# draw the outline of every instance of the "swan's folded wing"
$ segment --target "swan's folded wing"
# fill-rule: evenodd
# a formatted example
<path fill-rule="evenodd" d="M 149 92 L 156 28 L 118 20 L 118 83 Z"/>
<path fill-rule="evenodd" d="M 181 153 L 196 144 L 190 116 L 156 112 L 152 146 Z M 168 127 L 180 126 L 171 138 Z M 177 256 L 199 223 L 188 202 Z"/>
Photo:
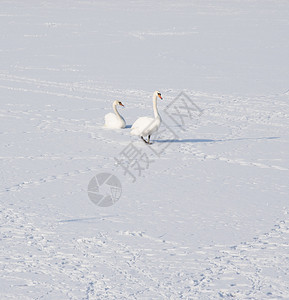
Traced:
<path fill-rule="evenodd" d="M 154 118 L 148 117 L 139 117 L 133 124 L 131 130 L 131 134 L 134 135 L 141 135 L 146 136 L 147 134 L 147 133 L 154 122 Z"/>
<path fill-rule="evenodd" d="M 105 115 L 105 126 L 108 127 L 115 127 L 115 126 L 117 123 L 117 119 L 115 114 L 113 113 L 109 113 Z"/>

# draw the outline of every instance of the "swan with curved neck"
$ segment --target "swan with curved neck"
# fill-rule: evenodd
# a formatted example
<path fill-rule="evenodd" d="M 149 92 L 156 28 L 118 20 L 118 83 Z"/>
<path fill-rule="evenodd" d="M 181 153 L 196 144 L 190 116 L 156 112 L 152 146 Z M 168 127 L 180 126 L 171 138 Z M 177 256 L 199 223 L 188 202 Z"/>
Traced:
<path fill-rule="evenodd" d="M 117 100 L 113 102 L 113 107 L 114 113 L 109 113 L 105 115 L 105 127 L 113 129 L 116 129 L 125 128 L 126 124 L 125 120 L 124 119 L 119 113 L 116 107 L 119 105 L 124 107 L 124 105 L 119 101 Z"/>
<path fill-rule="evenodd" d="M 160 126 L 161 122 L 161 118 L 158 111 L 157 106 L 157 100 L 158 98 L 163 99 L 160 92 L 159 91 L 155 91 L 153 95 L 153 106 L 154 118 L 148 117 L 141 117 L 136 120 L 132 126 L 131 130 L 131 134 L 134 135 L 140 136 L 142 140 L 148 144 L 152 144 L 150 142 L 150 138 L 153 133 L 157 131 Z M 145 140 L 144 136 L 148 136 L 147 140 Z"/>

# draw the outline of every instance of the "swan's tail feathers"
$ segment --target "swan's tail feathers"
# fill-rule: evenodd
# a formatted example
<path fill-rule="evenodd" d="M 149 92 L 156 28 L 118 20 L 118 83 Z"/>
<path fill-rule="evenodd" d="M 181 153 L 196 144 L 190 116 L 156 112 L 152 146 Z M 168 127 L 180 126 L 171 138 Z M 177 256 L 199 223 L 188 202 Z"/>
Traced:
<path fill-rule="evenodd" d="M 132 128 L 130 134 L 133 135 L 138 136 L 139 135 L 139 131 L 138 128 Z"/>

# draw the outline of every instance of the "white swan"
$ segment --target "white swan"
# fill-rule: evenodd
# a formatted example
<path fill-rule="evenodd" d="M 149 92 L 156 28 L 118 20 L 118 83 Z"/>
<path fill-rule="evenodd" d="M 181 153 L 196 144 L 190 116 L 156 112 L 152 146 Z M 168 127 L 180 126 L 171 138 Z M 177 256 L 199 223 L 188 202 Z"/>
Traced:
<path fill-rule="evenodd" d="M 140 136 L 145 143 L 151 144 L 150 141 L 150 137 L 153 133 L 157 131 L 160 126 L 161 122 L 161 118 L 158 112 L 157 105 L 157 98 L 158 96 L 161 100 L 162 99 L 160 91 L 155 91 L 153 95 L 153 104 L 154 118 L 148 117 L 141 117 L 137 119 L 134 123 L 131 128 L 131 134 L 134 135 Z M 144 139 L 144 136 L 148 136 L 147 140 Z"/>
<path fill-rule="evenodd" d="M 114 113 L 109 113 L 105 115 L 105 127 L 113 129 L 116 129 L 125 128 L 126 124 L 126 123 L 123 117 L 118 112 L 116 107 L 117 105 L 124 106 L 121 102 L 116 100 L 116 101 L 113 102 L 113 107 Z"/>

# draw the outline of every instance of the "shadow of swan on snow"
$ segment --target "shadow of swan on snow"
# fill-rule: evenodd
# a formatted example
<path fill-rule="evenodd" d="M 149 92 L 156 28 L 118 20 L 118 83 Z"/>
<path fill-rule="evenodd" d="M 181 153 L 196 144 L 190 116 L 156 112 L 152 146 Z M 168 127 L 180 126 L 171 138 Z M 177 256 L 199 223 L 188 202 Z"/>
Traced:
<path fill-rule="evenodd" d="M 216 139 L 218 140 L 210 139 L 175 139 L 157 140 L 153 140 L 153 142 L 160 143 L 206 143 L 225 142 L 236 141 L 255 140 L 265 140 L 278 139 L 281 137 L 261 137 L 257 138 L 245 138 L 227 139 Z"/>

